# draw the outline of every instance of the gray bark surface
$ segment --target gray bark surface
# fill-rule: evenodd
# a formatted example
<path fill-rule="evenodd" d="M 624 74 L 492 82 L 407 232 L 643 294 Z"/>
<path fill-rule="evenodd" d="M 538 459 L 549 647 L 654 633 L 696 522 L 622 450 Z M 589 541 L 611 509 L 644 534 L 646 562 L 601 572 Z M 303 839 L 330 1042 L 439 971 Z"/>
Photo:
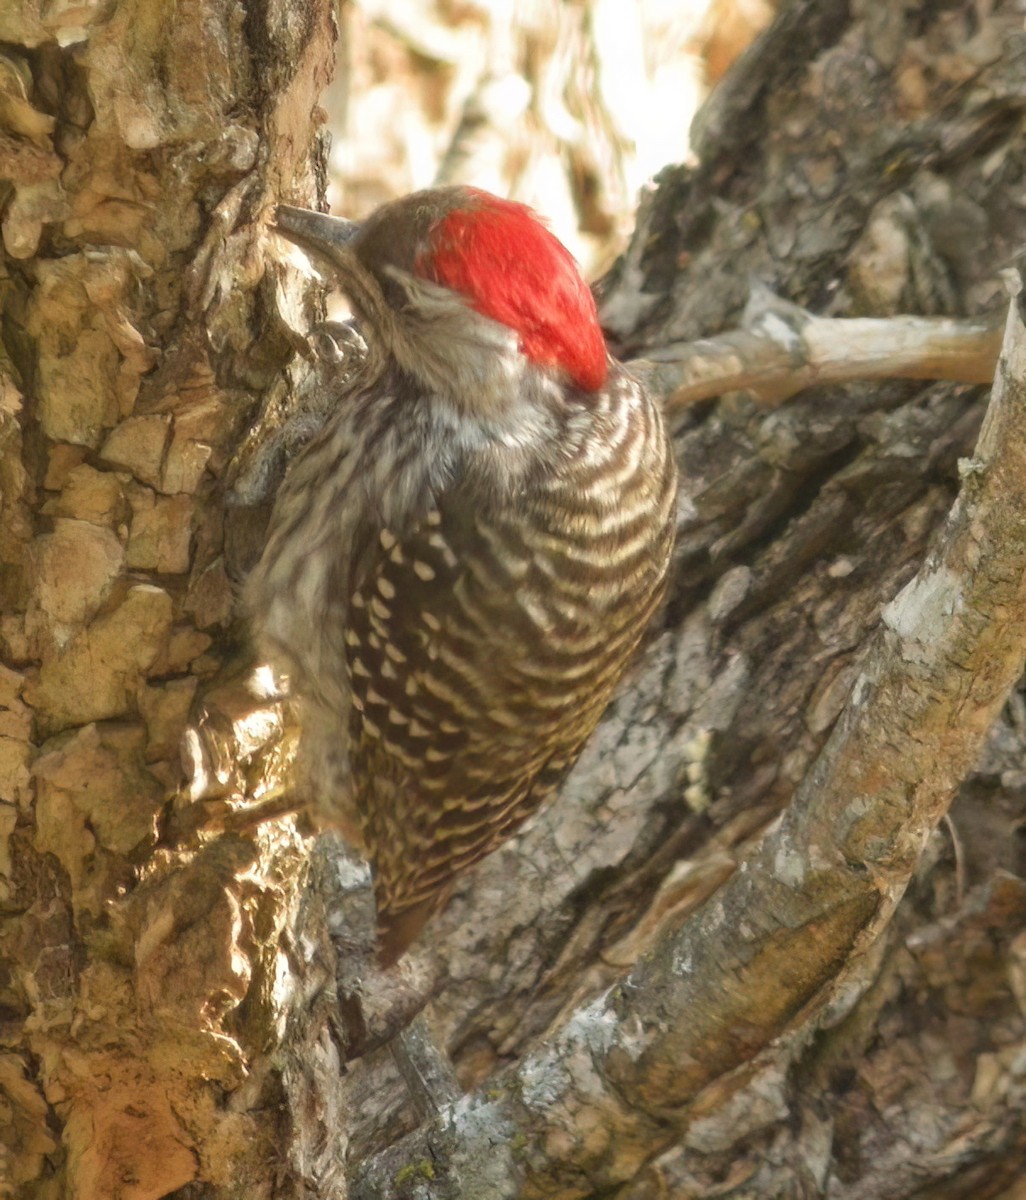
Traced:
<path fill-rule="evenodd" d="M 958 487 L 958 461 L 971 456 L 987 397 L 983 389 L 896 382 L 809 391 L 773 412 L 738 394 L 684 414 L 677 433 L 684 482 L 677 569 L 666 618 L 556 804 L 515 844 L 478 868 L 438 924 L 438 955 L 448 975 L 433 1011 L 466 1082 L 487 1094 L 494 1072 L 549 1041 L 560 1018 L 610 984 L 721 885 L 805 781 L 850 692 L 884 608 L 909 581 L 942 528 Z M 755 283 L 824 315 L 985 314 L 1003 303 L 999 271 L 1015 259 L 1023 231 L 1012 215 L 1023 147 L 1018 127 L 1026 48 L 1016 12 L 999 4 L 982 16 L 926 5 L 905 9 L 796 4 L 734 69 L 702 113 L 697 168 L 668 168 L 643 206 L 631 248 L 604 287 L 603 313 L 624 354 L 645 356 L 666 344 L 714 335 L 737 326 Z M 752 1067 L 746 1090 L 730 1079 L 672 1115 L 680 1143 L 642 1171 L 623 1195 L 911 1195 L 942 1179 L 949 1195 L 998 1194 L 1021 1166 L 1020 1085 L 1011 1064 L 1023 1045 L 1016 943 L 1020 928 L 1022 704 L 1014 696 L 954 801 L 952 820 L 930 836 L 906 898 L 861 968 L 866 998 L 824 1034 L 809 1016 L 802 1055 Z M 372 1098 L 388 1094 L 384 1059 L 378 1073 L 352 1083 L 368 1129 L 356 1131 L 357 1156 L 381 1138 Z M 709 1036 L 713 1058 L 743 1033 L 736 1027 Z M 781 912 L 749 913 L 754 928 L 772 929 Z M 805 1013 L 782 1013 L 777 1028 L 802 1030 Z M 592 1194 L 552 1184 L 547 1196 Z"/>

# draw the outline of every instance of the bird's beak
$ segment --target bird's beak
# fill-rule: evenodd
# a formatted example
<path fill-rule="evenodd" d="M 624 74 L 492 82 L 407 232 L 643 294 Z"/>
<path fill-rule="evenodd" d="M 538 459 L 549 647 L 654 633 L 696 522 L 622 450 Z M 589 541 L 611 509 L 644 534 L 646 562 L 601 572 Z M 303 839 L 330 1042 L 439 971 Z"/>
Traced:
<path fill-rule="evenodd" d="M 274 230 L 305 249 L 332 258 L 352 241 L 360 229 L 359 223 L 309 210 L 290 206 L 278 206 L 275 211 Z"/>

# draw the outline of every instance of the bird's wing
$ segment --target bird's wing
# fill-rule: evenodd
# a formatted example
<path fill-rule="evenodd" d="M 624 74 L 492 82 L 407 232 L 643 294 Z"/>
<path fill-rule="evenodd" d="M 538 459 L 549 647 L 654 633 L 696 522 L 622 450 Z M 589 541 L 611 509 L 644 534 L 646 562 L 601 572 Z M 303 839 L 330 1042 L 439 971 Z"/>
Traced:
<path fill-rule="evenodd" d="M 456 874 L 488 853 L 537 808 L 575 758 L 606 702 L 622 653 L 604 689 L 600 662 L 585 680 L 566 677 L 576 640 L 584 645 L 583 660 L 605 660 L 588 650 L 597 633 L 552 583 L 542 556 L 523 542 L 524 514 L 474 511 L 455 503 L 434 508 L 417 528 L 399 539 L 387 529 L 380 533 L 377 555 L 350 596 L 346 641 L 353 705 L 350 733 L 354 783 L 364 840 L 373 864 L 382 923 L 418 906 L 426 919 Z M 559 663 L 553 660 L 553 647 L 563 648 Z"/>

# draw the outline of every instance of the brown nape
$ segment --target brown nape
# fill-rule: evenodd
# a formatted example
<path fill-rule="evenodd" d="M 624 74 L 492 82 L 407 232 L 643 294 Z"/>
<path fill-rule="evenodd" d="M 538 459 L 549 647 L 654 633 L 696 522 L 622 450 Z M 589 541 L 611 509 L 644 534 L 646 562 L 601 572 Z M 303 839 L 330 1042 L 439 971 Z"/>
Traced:
<path fill-rule="evenodd" d="M 415 905 L 397 912 L 379 909 L 378 926 L 378 961 L 383 970 L 393 966 L 406 952 L 432 915 L 444 905 L 451 891 L 451 886 Z"/>

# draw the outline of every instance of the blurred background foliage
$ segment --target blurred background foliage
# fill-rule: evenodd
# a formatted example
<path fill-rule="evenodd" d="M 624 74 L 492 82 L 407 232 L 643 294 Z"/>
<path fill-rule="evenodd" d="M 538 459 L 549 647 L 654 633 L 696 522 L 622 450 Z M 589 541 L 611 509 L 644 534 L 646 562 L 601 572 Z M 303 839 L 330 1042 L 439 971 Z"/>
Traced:
<path fill-rule="evenodd" d="M 772 16 L 777 0 L 341 0 L 338 69 L 324 101 L 333 141 L 329 198 L 333 212 L 359 218 L 390 198 L 437 183 L 469 183 L 536 207 L 575 254 L 589 278 L 602 273 L 622 249 L 631 230 L 639 191 L 663 165 L 687 160 L 689 124 L 706 93 Z"/>

